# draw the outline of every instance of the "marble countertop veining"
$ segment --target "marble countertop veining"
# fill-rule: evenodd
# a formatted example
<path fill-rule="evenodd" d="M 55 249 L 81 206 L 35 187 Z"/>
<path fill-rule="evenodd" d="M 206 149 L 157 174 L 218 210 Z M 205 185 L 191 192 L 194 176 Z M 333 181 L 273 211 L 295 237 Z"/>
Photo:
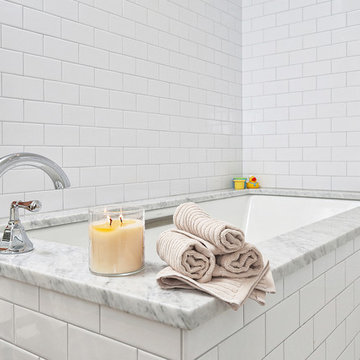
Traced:
<path fill-rule="evenodd" d="M 144 271 L 134 276 L 112 278 L 95 276 L 89 272 L 87 250 L 79 247 L 34 239 L 35 250 L 30 253 L 18 255 L 0 255 L 0 275 L 94 302 L 183 329 L 193 329 L 229 307 L 213 297 L 193 290 L 161 290 L 155 280 L 156 274 L 165 264 L 159 259 L 147 264 Z M 275 280 L 296 270 L 352 239 L 360 240 L 360 206 L 350 210 L 259 243 L 257 245 L 262 252 L 270 261 Z M 146 204 L 149 209 L 171 208 L 186 200 L 201 201 L 250 194 L 319 197 L 360 200 L 360 194 L 272 189 L 238 191 L 228 190 L 209 193 L 205 193 L 184 197 L 176 197 Z M 57 224 L 56 222 L 44 216 L 47 226 Z M 81 210 L 76 212 L 81 219 Z"/>

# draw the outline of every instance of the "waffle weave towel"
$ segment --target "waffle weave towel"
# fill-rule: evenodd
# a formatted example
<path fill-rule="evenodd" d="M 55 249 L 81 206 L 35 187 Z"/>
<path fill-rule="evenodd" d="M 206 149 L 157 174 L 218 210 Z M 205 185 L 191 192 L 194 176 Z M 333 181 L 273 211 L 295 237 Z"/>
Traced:
<path fill-rule="evenodd" d="M 184 203 L 177 207 L 174 214 L 173 219 L 175 226 L 179 229 L 188 232 L 213 244 L 217 248 L 219 253 L 228 253 L 240 250 L 245 241 L 244 234 L 240 228 L 220 220 L 215 219 L 211 217 L 195 203 L 190 202 Z"/>

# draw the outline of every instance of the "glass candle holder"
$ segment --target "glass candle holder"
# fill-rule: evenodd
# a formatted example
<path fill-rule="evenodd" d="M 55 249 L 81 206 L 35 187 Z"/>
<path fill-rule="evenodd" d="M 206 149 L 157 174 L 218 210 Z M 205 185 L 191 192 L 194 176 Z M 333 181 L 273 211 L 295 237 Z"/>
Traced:
<path fill-rule="evenodd" d="M 124 209 L 115 206 L 113 207 L 95 207 L 89 209 L 89 268 L 91 272 L 97 275 L 110 276 L 123 276 L 133 274 L 142 270 L 144 266 L 144 231 L 145 227 L 144 220 L 144 209 L 140 208 Z"/>

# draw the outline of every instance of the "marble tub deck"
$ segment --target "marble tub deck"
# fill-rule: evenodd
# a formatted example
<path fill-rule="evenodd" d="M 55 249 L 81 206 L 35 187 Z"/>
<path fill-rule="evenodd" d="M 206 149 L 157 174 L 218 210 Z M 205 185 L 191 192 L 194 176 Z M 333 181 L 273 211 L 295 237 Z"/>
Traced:
<path fill-rule="evenodd" d="M 112 278 L 95 276 L 88 271 L 88 255 L 87 250 L 79 247 L 33 239 L 35 249 L 32 253 L 17 255 L 0 255 L 0 275 L 16 280 L 21 281 L 107 306 L 183 329 L 193 329 L 222 312 L 228 309 L 227 305 L 216 299 L 196 291 L 188 290 L 161 290 L 155 280 L 156 273 L 166 265 L 159 259 L 155 259 L 151 262 L 147 262 L 145 270 L 139 274 L 127 277 Z M 360 206 L 350 210 L 259 243 L 257 245 L 264 255 L 269 259 L 275 280 L 296 271 L 314 260 L 355 239 L 355 247 L 360 247 Z M 199 194 L 186 197 L 177 197 L 155 202 L 148 202 L 147 207 L 153 210 L 172 207 L 186 200 L 199 201 L 249 194 L 250 191 L 227 191 Z M 250 192 L 253 194 L 319 197 L 360 200 L 359 194 L 286 190 L 261 189 Z M 62 223 L 65 216 L 63 212 L 58 218 L 43 217 L 43 224 L 52 225 Z M 28 221 L 28 227 L 33 223 L 35 228 L 41 226 L 41 218 Z M 78 211 L 77 221 L 84 219 L 82 213 Z"/>

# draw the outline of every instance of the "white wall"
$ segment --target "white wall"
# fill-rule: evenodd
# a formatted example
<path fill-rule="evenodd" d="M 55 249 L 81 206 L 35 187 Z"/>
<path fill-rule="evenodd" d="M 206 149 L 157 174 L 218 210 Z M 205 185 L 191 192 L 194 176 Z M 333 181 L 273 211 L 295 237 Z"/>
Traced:
<path fill-rule="evenodd" d="M 243 4 L 243 145 L 244 172 L 258 174 L 264 185 L 274 187 L 344 190 L 360 190 L 360 0 L 335 0 L 331 1 L 301 0 L 281 0 L 267 1 L 245 0 Z"/>
<path fill-rule="evenodd" d="M 148 198 L 231 187 L 231 176 L 241 174 L 241 4 L 235 0 L 210 1 L 194 0 L 81 0 L 0 0 L 0 78 L 1 82 L 0 99 L 1 140 L 0 155 L 21 151 L 35 152 L 50 157 L 63 167 L 72 182 L 72 188 L 63 192 L 52 190 L 51 181 L 38 170 L 14 170 L 3 176 L 0 215 L 6 217 L 10 200 L 37 198 L 44 201 L 44 211 L 73 208 L 97 204 Z"/>

